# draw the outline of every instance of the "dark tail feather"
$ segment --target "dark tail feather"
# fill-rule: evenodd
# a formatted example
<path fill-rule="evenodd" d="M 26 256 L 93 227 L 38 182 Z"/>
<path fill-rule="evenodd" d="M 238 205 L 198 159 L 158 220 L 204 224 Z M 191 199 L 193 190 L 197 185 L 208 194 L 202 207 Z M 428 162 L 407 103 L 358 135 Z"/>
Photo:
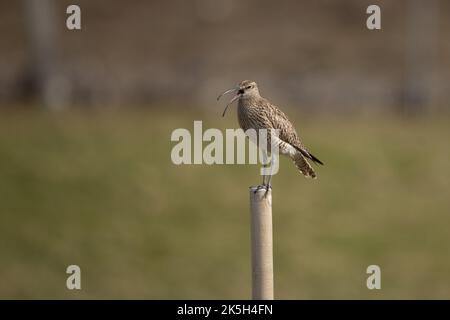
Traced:
<path fill-rule="evenodd" d="M 307 151 L 303 149 L 296 147 L 295 147 L 298 151 L 302 153 L 305 157 L 311 160 L 315 163 L 317 164 L 324 165 L 322 161 L 321 161 L 316 157 Z"/>
<path fill-rule="evenodd" d="M 322 165 L 324 165 L 322 161 L 321 161 L 313 155 L 309 153 L 310 159 L 315 163 Z"/>

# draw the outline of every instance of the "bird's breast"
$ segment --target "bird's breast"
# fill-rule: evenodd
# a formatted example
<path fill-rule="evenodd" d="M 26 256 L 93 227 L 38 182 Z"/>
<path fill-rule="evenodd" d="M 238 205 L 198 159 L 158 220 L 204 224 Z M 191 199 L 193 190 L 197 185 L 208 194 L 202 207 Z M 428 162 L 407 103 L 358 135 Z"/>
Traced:
<path fill-rule="evenodd" d="M 249 129 L 259 129 L 268 128 L 267 120 L 263 111 L 257 105 L 250 101 L 247 101 L 239 101 L 238 106 L 238 119 L 240 127 L 245 131 Z"/>

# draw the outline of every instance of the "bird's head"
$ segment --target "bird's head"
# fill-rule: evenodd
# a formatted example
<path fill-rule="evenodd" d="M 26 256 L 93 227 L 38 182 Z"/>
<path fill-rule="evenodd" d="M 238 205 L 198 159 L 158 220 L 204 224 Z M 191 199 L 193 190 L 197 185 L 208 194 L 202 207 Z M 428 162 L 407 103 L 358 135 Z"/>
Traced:
<path fill-rule="evenodd" d="M 239 89 L 238 88 L 238 93 L 240 96 L 240 98 L 247 98 L 258 97 L 260 96 L 257 84 L 253 81 L 248 80 L 244 80 L 238 85 Z"/>
<path fill-rule="evenodd" d="M 230 93 L 235 93 L 235 96 L 230 100 L 225 109 L 223 113 L 223 117 L 228 107 L 228 106 L 238 99 L 241 99 L 256 98 L 260 97 L 259 90 L 257 85 L 256 82 L 248 80 L 243 80 L 245 81 L 242 81 L 235 87 L 227 90 L 218 96 L 217 99 L 218 100 L 224 95 Z"/>

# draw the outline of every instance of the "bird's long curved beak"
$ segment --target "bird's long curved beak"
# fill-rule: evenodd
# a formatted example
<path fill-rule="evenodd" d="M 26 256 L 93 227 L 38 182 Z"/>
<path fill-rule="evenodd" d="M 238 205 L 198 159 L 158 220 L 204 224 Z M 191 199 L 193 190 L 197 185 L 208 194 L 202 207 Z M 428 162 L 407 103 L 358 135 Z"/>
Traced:
<path fill-rule="evenodd" d="M 230 105 L 236 100 L 240 97 L 239 94 L 237 94 L 232 98 L 233 99 L 229 101 L 225 108 L 223 112 L 222 117 L 224 117 L 227 109 L 229 106 Z"/>
<path fill-rule="evenodd" d="M 228 103 L 225 108 L 223 112 L 222 116 L 223 118 L 226 112 L 229 106 L 230 105 L 239 98 L 239 94 L 236 94 Z M 239 87 L 235 87 L 230 89 L 229 89 L 224 92 L 217 97 L 217 101 L 218 100 L 224 95 L 233 92 L 235 92 L 239 90 Z"/>
<path fill-rule="evenodd" d="M 240 88 L 236 86 L 236 87 L 229 89 L 220 94 L 217 98 L 217 101 L 224 95 L 229 93 L 237 91 Z"/>

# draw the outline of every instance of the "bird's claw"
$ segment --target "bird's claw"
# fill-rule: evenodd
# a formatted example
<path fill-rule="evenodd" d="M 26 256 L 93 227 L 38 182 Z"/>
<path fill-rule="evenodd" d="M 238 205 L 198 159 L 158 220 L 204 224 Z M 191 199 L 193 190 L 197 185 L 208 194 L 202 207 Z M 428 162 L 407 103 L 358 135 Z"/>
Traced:
<path fill-rule="evenodd" d="M 267 195 L 270 189 L 272 188 L 270 184 L 261 184 L 263 185 L 258 185 L 254 191 L 254 194 L 256 194 L 259 190 L 264 189 L 266 190 L 264 194 L 264 198 L 267 198 Z"/>

